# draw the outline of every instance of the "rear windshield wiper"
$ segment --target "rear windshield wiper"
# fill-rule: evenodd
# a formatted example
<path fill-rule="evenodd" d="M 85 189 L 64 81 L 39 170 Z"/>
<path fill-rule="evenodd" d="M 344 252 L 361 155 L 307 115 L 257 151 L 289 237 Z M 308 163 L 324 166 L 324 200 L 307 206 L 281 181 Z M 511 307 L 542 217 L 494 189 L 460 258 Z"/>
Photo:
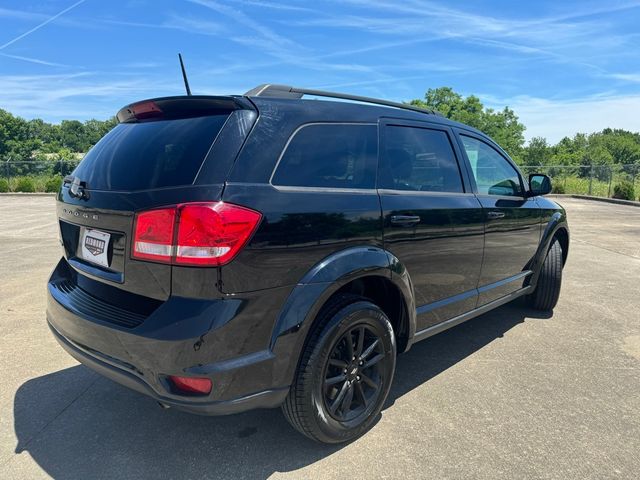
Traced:
<path fill-rule="evenodd" d="M 70 183 L 69 194 L 73 197 L 86 200 L 89 199 L 89 193 L 87 190 L 88 186 L 86 182 L 80 180 L 80 178 L 73 175 L 66 175 L 63 180 L 63 186 Z"/>

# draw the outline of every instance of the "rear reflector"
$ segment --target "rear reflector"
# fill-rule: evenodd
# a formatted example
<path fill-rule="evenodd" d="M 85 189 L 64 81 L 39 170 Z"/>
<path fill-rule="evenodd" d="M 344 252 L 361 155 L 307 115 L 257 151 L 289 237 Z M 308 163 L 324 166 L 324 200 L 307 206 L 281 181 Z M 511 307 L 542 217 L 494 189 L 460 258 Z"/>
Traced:
<path fill-rule="evenodd" d="M 211 392 L 212 388 L 212 381 L 207 378 L 188 377 L 172 376 L 168 376 L 175 388 L 183 392 L 188 393 L 207 394 Z"/>
<path fill-rule="evenodd" d="M 141 259 L 182 265 L 203 266 L 219 266 L 230 262 L 245 245 L 260 222 L 261 214 L 248 208 L 222 202 L 188 203 L 166 208 L 141 212 L 136 215 L 132 257 Z"/>

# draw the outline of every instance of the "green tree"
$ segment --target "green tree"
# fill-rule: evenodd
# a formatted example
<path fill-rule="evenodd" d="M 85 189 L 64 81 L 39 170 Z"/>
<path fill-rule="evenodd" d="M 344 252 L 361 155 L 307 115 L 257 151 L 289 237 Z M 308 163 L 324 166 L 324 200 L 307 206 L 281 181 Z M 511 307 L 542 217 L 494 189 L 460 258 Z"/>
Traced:
<path fill-rule="evenodd" d="M 20 143 L 24 142 L 29 138 L 27 123 L 24 119 L 15 116 L 4 110 L 0 109 L 0 158 L 5 158 L 18 154 L 13 150 L 17 150 L 20 146 Z"/>
<path fill-rule="evenodd" d="M 469 125 L 482 131 L 494 139 L 510 155 L 516 159 L 520 157 L 524 143 L 524 136 L 525 126 L 520 122 L 515 112 L 507 107 L 500 111 L 496 111 L 483 105 L 479 98 L 473 95 L 464 97 L 449 87 L 442 87 L 434 89 L 429 89 L 423 99 L 413 99 L 410 104 L 435 110 L 450 119 Z"/>
<path fill-rule="evenodd" d="M 544 137 L 533 137 L 521 155 L 523 165 L 530 166 L 540 166 L 549 164 L 551 149 Z"/>
<path fill-rule="evenodd" d="M 608 151 L 612 158 L 613 163 L 622 164 L 640 164 L 640 135 L 638 134 L 618 129 L 614 130 L 606 129 L 596 135 L 603 146 Z"/>
<path fill-rule="evenodd" d="M 588 144 L 587 136 L 583 134 L 576 134 L 573 138 L 565 137 L 559 141 L 556 145 L 551 148 L 551 159 L 549 163 L 553 165 L 563 165 L 567 166 L 574 165 L 578 165 L 582 164 L 586 155 L 586 151 Z"/>
<path fill-rule="evenodd" d="M 85 138 L 87 143 L 90 147 L 94 145 L 107 133 L 117 124 L 117 117 L 113 117 L 105 121 L 102 121 L 94 119 L 89 120 L 85 122 L 84 126 Z"/>
<path fill-rule="evenodd" d="M 84 152 L 90 147 L 90 143 L 87 140 L 85 125 L 81 122 L 77 120 L 63 120 L 60 125 L 60 142 L 63 147 L 75 152 Z"/>
<path fill-rule="evenodd" d="M 59 127 L 46 122 L 41 119 L 33 119 L 28 122 L 29 136 L 40 140 L 43 145 L 50 145 L 58 143 L 59 133 Z"/>

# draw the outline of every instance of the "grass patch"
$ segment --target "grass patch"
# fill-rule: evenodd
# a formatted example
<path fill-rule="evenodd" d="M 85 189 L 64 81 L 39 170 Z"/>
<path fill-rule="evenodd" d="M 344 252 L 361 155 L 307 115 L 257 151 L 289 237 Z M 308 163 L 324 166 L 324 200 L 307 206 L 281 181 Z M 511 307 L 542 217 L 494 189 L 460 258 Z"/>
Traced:
<path fill-rule="evenodd" d="M 0 192 L 23 192 L 27 193 L 36 192 L 57 192 L 62 181 L 62 178 L 58 175 L 29 175 L 27 176 L 12 177 L 7 180 L 6 178 L 0 179 Z"/>
<path fill-rule="evenodd" d="M 33 179 L 29 177 L 18 177 L 14 186 L 14 191 L 19 192 L 31 193 L 36 191 L 35 183 Z"/>

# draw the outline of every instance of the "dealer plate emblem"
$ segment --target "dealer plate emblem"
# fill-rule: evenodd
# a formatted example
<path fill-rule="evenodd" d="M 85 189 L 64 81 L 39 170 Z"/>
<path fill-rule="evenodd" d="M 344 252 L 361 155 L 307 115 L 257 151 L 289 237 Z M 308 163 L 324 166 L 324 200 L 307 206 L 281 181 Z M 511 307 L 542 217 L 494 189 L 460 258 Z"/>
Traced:
<path fill-rule="evenodd" d="M 105 248 L 105 241 L 100 239 L 95 238 L 88 235 L 85 238 L 85 242 L 84 244 L 86 249 L 95 256 L 100 255 L 104 252 Z"/>

